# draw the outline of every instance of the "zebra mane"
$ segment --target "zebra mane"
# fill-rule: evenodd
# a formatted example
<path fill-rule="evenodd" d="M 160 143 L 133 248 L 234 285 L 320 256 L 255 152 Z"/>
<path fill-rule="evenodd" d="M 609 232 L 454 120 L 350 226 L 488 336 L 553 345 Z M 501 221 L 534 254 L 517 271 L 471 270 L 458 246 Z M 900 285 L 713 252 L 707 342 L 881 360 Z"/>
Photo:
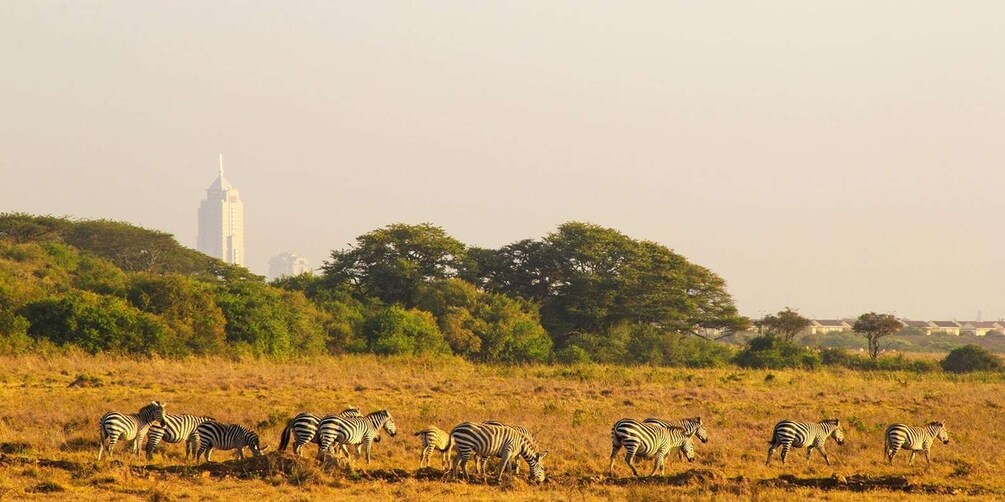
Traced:
<path fill-rule="evenodd" d="M 380 410 L 367 414 L 364 418 L 377 429 L 381 428 L 386 421 L 390 418 L 390 414 L 388 410 L 384 409 L 385 410 Z"/>

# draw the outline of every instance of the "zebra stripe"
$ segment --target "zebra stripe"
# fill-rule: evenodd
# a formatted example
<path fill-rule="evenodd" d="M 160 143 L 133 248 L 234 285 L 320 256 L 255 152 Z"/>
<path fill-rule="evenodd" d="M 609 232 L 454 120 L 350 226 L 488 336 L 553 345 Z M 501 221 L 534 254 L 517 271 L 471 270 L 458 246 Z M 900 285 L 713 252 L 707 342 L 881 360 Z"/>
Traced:
<path fill-rule="evenodd" d="M 113 448 L 120 439 L 132 442 L 132 448 L 135 454 L 139 455 L 139 446 L 144 436 L 152 423 L 163 421 L 165 403 L 153 401 L 140 409 L 138 413 L 128 415 L 117 412 L 108 412 L 99 420 L 100 442 L 98 461 L 102 458 L 104 451 L 107 450 L 110 458 L 113 454 Z"/>
<path fill-rule="evenodd" d="M 321 461 L 335 444 L 346 454 L 351 466 L 352 460 L 347 445 L 363 445 L 365 449 L 367 464 L 371 462 L 371 447 L 373 442 L 380 442 L 378 433 L 381 428 L 385 429 L 392 437 L 396 435 L 396 426 L 388 410 L 381 410 L 362 417 L 343 417 L 331 416 L 323 418 L 319 423 L 317 432 L 319 447 L 317 458 Z"/>
<path fill-rule="evenodd" d="M 517 456 L 522 457 L 529 465 L 531 479 L 541 483 L 546 477 L 541 461 L 548 452 L 538 452 L 533 442 L 520 432 L 510 427 L 465 422 L 454 427 L 450 434 L 454 449 L 457 454 L 453 460 L 449 474 L 456 476 L 459 469 L 468 479 L 466 465 L 472 456 L 477 455 L 485 458 L 498 456 L 502 461 L 497 477 L 500 482 L 507 465 Z"/>
<path fill-rule="evenodd" d="M 525 426 L 513 425 L 492 420 L 482 421 L 482 424 L 501 426 L 511 428 L 524 435 L 531 443 L 535 449 L 539 449 L 535 438 Z M 481 463 L 479 464 L 476 458 L 476 473 L 480 473 L 484 472 L 490 458 L 486 457 L 481 459 Z M 512 469 L 515 475 L 519 473 L 519 462 L 512 462 Z"/>
<path fill-rule="evenodd" d="M 420 436 L 422 441 L 422 449 L 420 453 L 420 470 L 423 466 L 430 467 L 431 457 L 434 451 L 439 451 L 442 455 L 441 460 L 444 468 L 450 463 L 450 453 L 451 443 L 449 433 L 432 425 L 424 429 L 414 433 L 415 436 Z"/>
<path fill-rule="evenodd" d="M 280 441 L 278 450 L 284 453 L 289 443 L 291 436 L 295 437 L 293 448 L 294 453 L 298 456 L 302 456 L 302 450 L 303 446 L 309 443 L 319 444 L 317 433 L 318 426 L 323 419 L 330 416 L 345 417 L 356 417 L 361 416 L 357 407 L 350 407 L 335 415 L 319 416 L 309 412 L 302 412 L 289 421 L 281 433 Z"/>
<path fill-rule="evenodd" d="M 778 447 L 782 447 L 781 460 L 784 465 L 789 450 L 793 447 L 799 448 L 807 447 L 807 461 L 809 461 L 813 448 L 817 448 L 829 466 L 829 460 L 825 447 L 826 440 L 832 436 L 839 445 L 844 444 L 845 438 L 838 419 L 830 419 L 818 423 L 798 422 L 783 419 L 774 426 L 772 438 L 769 442 L 770 446 L 768 450 L 766 465 L 769 464 L 773 453 Z"/>
<path fill-rule="evenodd" d="M 926 427 L 913 427 L 902 424 L 892 424 L 885 431 L 885 450 L 888 462 L 892 464 L 895 456 L 901 448 L 908 450 L 912 453 L 909 460 L 909 465 L 913 464 L 916 452 L 923 451 L 929 467 L 931 464 L 930 449 L 936 438 L 946 444 L 950 441 L 943 422 L 930 422 Z"/>
<path fill-rule="evenodd" d="M 653 476 L 659 468 L 661 475 L 665 472 L 665 457 L 672 449 L 678 449 L 682 451 L 690 462 L 694 462 L 694 447 L 690 438 L 695 432 L 687 433 L 683 428 L 675 427 L 668 427 L 658 423 L 639 422 L 633 419 L 625 418 L 615 423 L 611 431 L 612 449 L 610 457 L 610 475 L 614 477 L 614 466 L 617 455 L 621 448 L 625 448 L 625 461 L 635 476 L 640 476 L 633 462 L 637 457 L 654 459 L 653 468 L 649 475 Z"/>
<path fill-rule="evenodd" d="M 160 442 L 174 443 L 185 442 L 186 449 L 185 454 L 186 461 L 195 452 L 191 450 L 188 438 L 200 424 L 212 420 L 212 417 L 195 416 L 186 414 L 182 415 L 173 415 L 165 414 L 162 423 L 151 426 L 147 434 L 147 442 L 145 448 L 147 459 L 151 461 L 154 452 Z"/>
<path fill-rule="evenodd" d="M 240 425 L 234 424 L 224 424 L 214 421 L 207 421 L 197 426 L 195 431 L 188 439 L 196 453 L 195 457 L 197 461 L 205 452 L 205 458 L 207 462 L 211 461 L 211 454 L 214 449 L 226 450 L 237 449 L 237 457 L 242 460 L 244 456 L 243 448 L 248 447 L 254 456 L 260 456 L 268 447 L 261 447 L 258 434 Z"/>
<path fill-rule="evenodd" d="M 703 425 L 701 417 L 691 417 L 673 421 L 667 421 L 657 418 L 647 418 L 642 423 L 653 423 L 661 425 L 668 428 L 674 427 L 683 429 L 688 437 L 697 437 L 703 443 L 707 443 L 709 438 L 708 434 Z M 678 449 L 678 459 L 682 460 L 685 455 L 683 449 Z"/>

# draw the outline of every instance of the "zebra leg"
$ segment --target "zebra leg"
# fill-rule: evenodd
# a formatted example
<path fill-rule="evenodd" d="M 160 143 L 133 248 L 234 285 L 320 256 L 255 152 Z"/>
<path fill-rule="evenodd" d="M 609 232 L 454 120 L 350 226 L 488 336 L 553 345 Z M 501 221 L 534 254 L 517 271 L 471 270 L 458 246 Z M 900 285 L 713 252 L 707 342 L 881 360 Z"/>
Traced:
<path fill-rule="evenodd" d="M 913 465 L 913 461 L 915 457 L 916 453 L 916 450 L 911 450 L 911 454 L 909 460 L 909 465 Z"/>
<path fill-rule="evenodd" d="M 243 447 L 242 445 L 241 447 L 237 448 L 237 458 L 240 460 L 244 460 Z"/>
<path fill-rule="evenodd" d="M 807 452 L 806 457 L 807 463 L 809 463 L 811 459 L 811 455 L 813 448 L 813 446 L 811 445 L 807 447 Z"/>
<path fill-rule="evenodd" d="M 783 466 L 784 465 L 786 461 L 787 456 L 791 448 L 791 443 L 786 442 L 781 445 L 782 450 L 780 455 Z"/>
<path fill-rule="evenodd" d="M 497 477 L 497 482 L 501 483 L 504 471 L 506 471 L 512 456 L 511 450 L 509 448 L 505 448 L 502 453 L 501 463 Z"/>
<path fill-rule="evenodd" d="M 769 448 L 767 453 L 767 457 L 765 465 L 769 465 L 770 463 L 771 458 L 774 452 L 777 447 L 778 446 L 773 443 L 772 444 Z"/>
<path fill-rule="evenodd" d="M 653 464 L 653 468 L 649 475 L 649 477 L 653 477 L 661 463 L 661 460 L 663 456 L 660 454 L 658 452 L 654 458 Z"/>
<path fill-rule="evenodd" d="M 931 467 L 930 452 L 930 450 L 926 448 L 927 449 L 923 450 L 927 464 L 929 468 Z"/>
<path fill-rule="evenodd" d="M 206 458 L 206 462 L 210 462 L 211 460 L 211 454 L 213 450 L 213 448 L 211 445 L 210 447 L 206 449 L 205 458 Z"/>
<path fill-rule="evenodd" d="M 372 442 L 371 440 L 367 440 L 365 441 L 365 445 L 366 461 L 367 465 L 370 465 L 371 461 L 371 452 Z"/>
<path fill-rule="evenodd" d="M 892 464 L 896 455 L 899 451 L 900 448 L 899 445 L 891 445 L 891 446 L 887 453 L 888 464 Z"/>
<path fill-rule="evenodd" d="M 639 475 L 637 470 L 633 464 L 636 451 L 636 447 L 630 446 L 626 448 L 625 461 L 631 470 L 634 476 L 638 477 Z"/>
<path fill-rule="evenodd" d="M 820 445 L 822 446 L 817 447 L 817 448 L 822 456 L 824 457 L 825 461 L 828 466 L 830 465 L 829 461 L 829 457 L 824 446 Z"/>
<path fill-rule="evenodd" d="M 609 475 L 613 477 L 614 475 L 614 467 L 616 459 L 617 454 L 621 448 L 621 444 L 616 444 L 612 446 L 612 451 L 610 456 L 610 460 Z"/>

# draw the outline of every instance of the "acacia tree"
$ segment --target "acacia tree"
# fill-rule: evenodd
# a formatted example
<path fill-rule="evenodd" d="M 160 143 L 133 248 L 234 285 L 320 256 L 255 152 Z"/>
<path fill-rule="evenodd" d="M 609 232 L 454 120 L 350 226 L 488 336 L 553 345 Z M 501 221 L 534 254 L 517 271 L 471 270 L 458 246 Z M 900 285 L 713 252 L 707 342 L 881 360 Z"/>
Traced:
<path fill-rule="evenodd" d="M 765 334 L 773 334 L 781 336 L 786 342 L 791 342 L 798 333 L 806 329 L 810 324 L 810 320 L 802 316 L 797 312 L 786 306 L 785 310 L 781 311 L 776 315 L 770 314 L 755 322 L 755 326 Z"/>
<path fill-rule="evenodd" d="M 902 329 L 902 324 L 893 315 L 887 314 L 878 314 L 873 312 L 860 315 L 854 324 L 853 330 L 867 338 L 870 356 L 874 359 L 878 358 L 879 350 L 879 342 L 882 337 L 888 336 L 897 333 Z"/>

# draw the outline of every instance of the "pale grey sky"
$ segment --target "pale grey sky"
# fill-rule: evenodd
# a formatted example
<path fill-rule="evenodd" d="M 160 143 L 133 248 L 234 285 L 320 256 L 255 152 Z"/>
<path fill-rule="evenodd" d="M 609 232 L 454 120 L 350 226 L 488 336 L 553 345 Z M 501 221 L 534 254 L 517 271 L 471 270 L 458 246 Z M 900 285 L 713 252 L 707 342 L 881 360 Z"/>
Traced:
<path fill-rule="evenodd" d="M 392 222 L 434 222 L 468 244 L 493 247 L 545 234 L 566 220 L 588 220 L 667 245 L 723 275 L 744 314 L 756 316 L 790 306 L 811 317 L 852 316 L 871 309 L 916 318 L 1005 318 L 1005 151 L 1005 1 L 552 2 L 378 2 L 125 2 L 0 1 L 0 210 L 125 220 L 173 233 L 194 248 L 198 205 L 216 174 L 218 152 L 225 155 L 228 177 L 245 200 L 248 263 L 253 271 L 265 274 L 268 258 L 286 249 L 305 255 L 315 265 L 360 234 Z"/>

